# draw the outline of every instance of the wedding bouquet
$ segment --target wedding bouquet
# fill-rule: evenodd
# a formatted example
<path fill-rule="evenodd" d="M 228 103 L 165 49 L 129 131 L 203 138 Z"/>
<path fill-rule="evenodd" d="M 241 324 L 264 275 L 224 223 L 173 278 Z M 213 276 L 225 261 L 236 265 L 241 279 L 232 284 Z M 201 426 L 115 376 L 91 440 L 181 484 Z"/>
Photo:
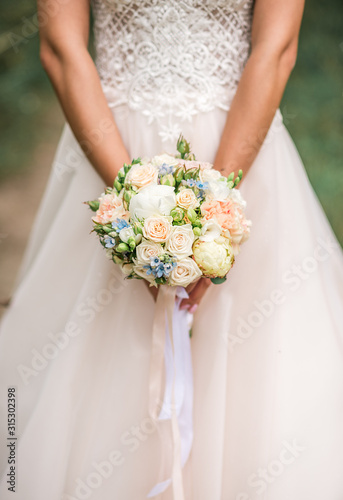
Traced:
<path fill-rule="evenodd" d="M 93 220 L 95 231 L 108 256 L 114 263 L 119 264 L 128 278 L 143 278 L 156 287 L 161 284 L 186 287 L 200 277 L 209 277 L 215 283 L 224 282 L 242 243 L 249 237 L 251 223 L 244 215 L 245 203 L 237 187 L 242 177 L 242 170 L 235 179 L 233 172 L 226 178 L 209 163 L 196 161 L 188 142 L 180 135 L 177 144 L 178 154 L 173 156 L 165 153 L 149 159 L 134 159 L 130 165 L 126 164 L 120 169 L 112 187 L 108 187 L 98 200 L 86 202 L 95 213 Z"/>

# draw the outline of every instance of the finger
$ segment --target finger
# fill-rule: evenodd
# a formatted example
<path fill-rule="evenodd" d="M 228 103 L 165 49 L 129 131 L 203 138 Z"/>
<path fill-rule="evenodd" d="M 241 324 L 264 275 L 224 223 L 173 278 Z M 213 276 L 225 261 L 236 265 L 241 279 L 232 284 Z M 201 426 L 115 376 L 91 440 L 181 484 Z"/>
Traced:
<path fill-rule="evenodd" d="M 194 288 L 190 294 L 188 299 L 184 299 L 182 300 L 180 308 L 183 309 L 188 309 L 191 313 L 195 312 L 196 309 L 197 308 L 193 306 L 198 306 L 203 296 L 210 285 L 211 283 L 210 279 L 204 278 L 199 281 L 199 282 Z"/>

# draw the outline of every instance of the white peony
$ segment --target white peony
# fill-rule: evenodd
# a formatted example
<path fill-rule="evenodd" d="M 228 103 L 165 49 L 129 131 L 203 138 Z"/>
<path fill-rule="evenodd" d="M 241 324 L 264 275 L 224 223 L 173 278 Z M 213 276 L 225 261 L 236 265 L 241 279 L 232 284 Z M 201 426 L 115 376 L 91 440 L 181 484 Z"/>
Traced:
<path fill-rule="evenodd" d="M 191 257 L 187 257 L 182 259 L 177 262 L 177 266 L 171 271 L 168 282 L 169 285 L 187 287 L 191 283 L 197 280 L 202 275 L 201 271 L 195 261 Z"/>
<path fill-rule="evenodd" d="M 221 226 L 213 219 L 210 219 L 203 224 L 199 238 L 202 241 L 213 241 L 220 237 L 222 230 Z"/>
<path fill-rule="evenodd" d="M 165 185 L 150 185 L 143 189 L 131 199 L 129 208 L 130 214 L 133 219 L 144 219 L 151 216 L 169 216 L 171 211 L 176 205 L 176 199 L 174 189 L 174 187 Z"/>
<path fill-rule="evenodd" d="M 135 262 L 139 265 L 143 266 L 144 265 L 150 265 L 150 257 L 157 257 L 163 254 L 164 250 L 161 244 L 143 238 L 140 244 L 136 248 L 136 258 Z"/>
<path fill-rule="evenodd" d="M 195 238 L 191 224 L 187 224 L 180 226 L 173 226 L 171 233 L 168 239 L 165 247 L 167 251 L 179 258 L 187 257 L 192 255 L 192 246 Z"/>
<path fill-rule="evenodd" d="M 121 229 L 119 233 L 119 237 L 123 242 L 127 243 L 130 237 L 131 239 L 131 237 L 135 238 L 135 234 L 133 228 L 131 227 L 124 227 L 126 228 Z"/>
<path fill-rule="evenodd" d="M 195 261 L 205 276 L 210 277 L 223 277 L 228 273 L 232 266 L 234 261 L 234 254 L 229 240 L 225 238 L 221 238 L 217 241 L 202 241 L 198 239 L 193 246 L 193 252 Z"/>

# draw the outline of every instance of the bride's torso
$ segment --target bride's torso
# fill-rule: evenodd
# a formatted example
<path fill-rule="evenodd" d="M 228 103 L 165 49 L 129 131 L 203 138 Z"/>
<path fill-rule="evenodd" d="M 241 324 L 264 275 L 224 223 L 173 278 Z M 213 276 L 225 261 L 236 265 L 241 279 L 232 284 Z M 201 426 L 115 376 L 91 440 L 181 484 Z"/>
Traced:
<path fill-rule="evenodd" d="M 176 138 L 183 122 L 191 119 L 193 115 L 219 108 L 228 110 L 249 53 L 253 0 L 92 0 L 96 54 L 96 63 L 104 92 L 111 107 L 126 104 L 131 109 L 138 110 L 146 116 L 148 123 L 159 122 L 161 134 L 165 140 Z"/>

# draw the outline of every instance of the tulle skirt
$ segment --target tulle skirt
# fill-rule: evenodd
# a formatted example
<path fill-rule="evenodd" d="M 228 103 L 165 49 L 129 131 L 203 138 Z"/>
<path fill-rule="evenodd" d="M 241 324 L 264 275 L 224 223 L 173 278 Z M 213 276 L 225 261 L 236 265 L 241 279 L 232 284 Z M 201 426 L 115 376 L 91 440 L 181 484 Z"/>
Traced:
<path fill-rule="evenodd" d="M 299 157 L 277 111 L 265 142 L 240 188 L 248 204 L 247 215 L 253 222 L 250 240 L 245 243 L 225 284 L 210 286 L 195 314 L 191 343 L 194 378 L 194 441 L 191 455 L 183 471 L 186 500 L 341 500 L 343 496 L 343 396 L 342 329 L 343 265 L 342 252 L 311 187 Z M 154 302 L 142 281 L 124 279 L 119 269 L 107 259 L 91 229 L 91 211 L 81 202 L 95 198 L 103 191 L 103 183 L 80 149 L 70 129 L 66 124 L 54 161 L 50 179 L 33 229 L 12 303 L 2 322 L 0 341 L 1 473 L 0 495 L 2 499 L 37 500 L 143 500 L 157 482 L 170 477 L 171 458 L 170 439 L 162 441 L 148 415 L 148 388 Z M 155 124 L 147 126 L 143 116 L 122 106 L 112 110 L 131 158 L 175 151 L 175 141 L 161 142 Z M 198 159 L 213 162 L 227 114 L 220 109 L 196 115 L 183 131 Z M 8 440 L 7 417 L 8 388 L 14 387 L 16 398 L 16 440 Z M 16 493 L 9 491 L 11 479 L 8 458 L 15 451 Z M 171 487 L 158 499 L 172 500 Z M 165 421 L 165 436 L 169 432 Z"/>

